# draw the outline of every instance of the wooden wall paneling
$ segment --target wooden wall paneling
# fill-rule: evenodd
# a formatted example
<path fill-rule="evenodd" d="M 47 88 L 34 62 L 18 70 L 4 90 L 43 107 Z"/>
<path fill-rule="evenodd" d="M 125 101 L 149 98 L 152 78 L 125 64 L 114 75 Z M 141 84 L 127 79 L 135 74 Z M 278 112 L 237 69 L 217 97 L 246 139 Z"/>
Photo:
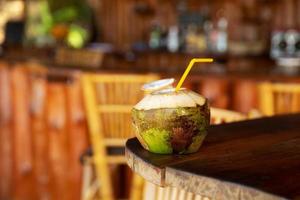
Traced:
<path fill-rule="evenodd" d="M 126 49 L 126 50 L 130 49 L 131 43 L 132 43 L 130 39 L 130 34 L 128 34 L 128 32 L 129 24 L 131 23 L 128 19 L 130 15 L 129 15 L 128 11 L 127 7 L 128 9 L 128 3 L 124 2 L 126 1 L 121 1 L 123 5 L 123 9 L 120 10 L 122 10 L 121 14 L 122 18 L 123 32 L 122 37 L 124 38 L 119 42 L 123 43 L 122 42 L 123 39 L 125 41 L 123 45 L 122 45 L 122 49 Z"/>
<path fill-rule="evenodd" d="M 257 0 L 250 0 L 246 1 L 242 1 L 245 14 L 246 14 L 248 20 L 255 21 L 257 18 L 258 17 L 257 12 L 259 10 L 257 6 Z"/>
<path fill-rule="evenodd" d="M 33 174 L 32 142 L 32 138 L 30 125 L 29 104 L 29 96 L 30 92 L 29 85 L 28 75 L 24 67 L 16 66 L 12 70 L 12 84 L 13 100 L 12 98 L 13 106 L 13 120 L 14 142 L 13 146 L 14 150 L 14 192 L 14 199 L 20 199 L 24 200 L 28 199 L 34 199 Z"/>
<path fill-rule="evenodd" d="M 139 15 L 134 11 L 135 9 L 135 3 L 138 1 L 134 0 L 129 0 L 127 4 L 127 11 L 129 15 L 129 20 L 128 18 L 129 24 L 129 28 L 127 34 L 128 34 L 130 38 L 129 43 L 131 44 L 135 42 L 141 41 L 141 40 L 145 39 L 143 36 L 144 33 L 142 33 L 141 28 L 141 22 L 140 24 L 141 19 Z"/>
<path fill-rule="evenodd" d="M 274 15 L 273 24 L 273 28 L 278 29 L 280 28 L 281 29 L 285 26 L 284 23 L 285 19 L 283 14 L 284 14 L 283 5 L 284 1 L 278 1 L 280 2 L 276 2 L 278 3 L 274 5 L 275 9 L 274 7 Z"/>
<path fill-rule="evenodd" d="M 135 32 L 136 38 L 134 39 L 138 41 L 146 38 L 143 38 L 142 31 L 144 26 L 143 24 L 142 17 L 138 13 L 134 11 L 135 9 L 136 3 L 140 0 L 134 0 L 132 4 L 133 9 L 134 13 L 133 11 L 133 17 L 134 21 L 132 23 L 133 26 L 131 32 Z M 133 25 L 136 24 L 136 26 Z M 147 39 L 146 42 L 148 41 Z"/>
<path fill-rule="evenodd" d="M 102 0 L 101 3 L 94 4 L 100 6 L 97 13 L 97 20 L 99 24 L 101 40 L 115 45 L 116 49 L 128 50 L 133 43 L 139 41 L 147 42 L 148 40 L 151 25 L 155 22 L 166 28 L 177 23 L 177 14 L 176 7 L 177 1 L 139 0 Z M 275 5 L 279 5 L 277 12 L 272 18 L 274 18 L 274 23 L 281 27 L 280 23 L 295 24 L 297 19 L 297 0 L 275 1 L 261 1 L 253 0 L 245 2 L 238 0 L 232 0 L 224 1 L 220 0 L 212 1 L 205 0 L 197 1 L 188 1 L 187 4 L 188 10 L 193 11 L 199 11 L 200 8 L 208 7 L 214 23 L 221 17 L 225 17 L 229 23 L 229 38 L 233 40 L 241 40 L 244 36 L 244 25 L 248 23 L 258 23 L 262 25 L 264 21 L 262 16 L 266 10 L 274 10 Z M 151 13 L 142 13 L 136 11 L 137 6 L 142 4 L 149 5 L 153 12 Z M 261 27 L 267 32 L 264 37 L 268 37 L 271 26 L 264 26 Z M 262 9 L 263 6 L 272 7 L 271 9 Z M 283 17 L 287 11 L 288 13 L 284 19 Z"/>
<path fill-rule="evenodd" d="M 258 97 L 257 82 L 250 80 L 235 80 L 232 86 L 233 93 L 232 94 L 232 109 L 240 112 L 247 113 L 251 111 L 253 109 L 257 109 L 258 107 Z"/>
<path fill-rule="evenodd" d="M 134 21 L 135 16 L 134 15 L 133 8 L 134 10 L 132 1 L 126 4 L 126 20 L 128 20 L 128 25 L 126 34 L 128 35 L 129 41 L 128 41 L 130 45 L 134 42 L 135 42 L 136 34 L 138 34 L 134 31 L 130 31 L 133 30 L 134 30 L 135 24 L 133 23 Z"/>
<path fill-rule="evenodd" d="M 295 6 L 296 12 L 296 16 L 297 24 L 297 28 L 299 31 L 300 27 L 300 0 L 297 0 L 296 3 L 296 8 Z"/>
<path fill-rule="evenodd" d="M 129 25 L 130 21 L 128 21 L 128 16 L 126 13 L 126 9 L 128 2 L 124 1 L 117 1 L 117 18 L 118 36 L 118 46 L 120 46 L 120 49 L 128 50 L 127 44 L 128 46 L 129 37 L 128 39 L 127 29 Z"/>
<path fill-rule="evenodd" d="M 119 17 L 121 17 L 120 12 L 122 8 L 120 6 L 120 1 L 118 0 L 112 0 L 114 9 L 114 17 L 113 15 L 114 21 L 113 19 L 113 24 L 115 28 L 115 40 L 114 40 L 116 45 L 121 49 L 122 48 L 122 44 L 120 43 L 121 39 L 121 37 L 122 31 L 121 33 L 122 26 L 120 22 L 123 20 Z M 121 16 L 124 17 L 126 16 Z"/>
<path fill-rule="evenodd" d="M 106 42 L 112 42 L 111 38 L 107 37 L 109 36 L 109 31 L 108 27 L 110 26 L 109 24 L 110 22 L 108 14 L 111 12 L 107 6 L 109 2 L 110 1 L 102 1 L 101 6 L 100 13 L 97 13 L 100 15 L 98 16 L 97 17 L 101 23 L 100 22 L 101 39 Z M 111 34 L 112 36 L 112 33 Z"/>
<path fill-rule="evenodd" d="M 113 24 L 112 22 L 113 18 L 111 15 L 113 15 L 113 9 L 110 5 L 112 4 L 111 1 L 103 1 L 103 6 L 102 10 L 104 11 L 103 13 L 104 15 L 103 20 L 105 20 L 106 26 L 103 27 L 103 34 L 104 38 L 103 38 L 105 41 L 113 43 L 113 37 L 114 33 L 112 28 Z"/>
<path fill-rule="evenodd" d="M 166 57 L 166 54 L 164 53 L 160 54 L 157 54 L 157 55 L 153 57 L 153 59 L 157 59 L 158 61 L 158 66 L 155 67 L 160 70 L 161 70 L 165 68 L 165 67 L 170 68 L 170 66 L 168 66 L 169 62 L 169 58 L 171 61 L 171 56 Z M 151 68 L 154 66 L 149 66 L 149 68 Z"/>
<path fill-rule="evenodd" d="M 275 12 L 275 5 L 277 4 L 272 4 L 268 3 L 264 2 L 266 3 L 258 4 L 258 12 L 260 13 L 258 21 L 259 20 L 261 23 L 260 30 L 261 38 L 265 40 L 267 44 L 266 45 L 266 50 L 270 45 L 270 41 L 271 31 L 275 28 L 274 24 Z"/>
<path fill-rule="evenodd" d="M 155 54 L 149 53 L 144 56 L 139 58 L 140 60 L 141 58 L 141 65 L 138 67 L 146 67 L 146 69 L 150 71 L 154 71 L 158 69 L 160 69 L 160 59 L 158 58 L 159 54 Z"/>
<path fill-rule="evenodd" d="M 173 3 L 175 2 L 169 1 L 165 1 L 167 2 L 166 9 L 167 9 L 168 23 L 167 25 L 171 26 L 173 25 L 177 25 L 177 19 L 176 4 Z"/>
<path fill-rule="evenodd" d="M 0 65 L 0 199 L 12 199 L 13 176 L 13 146 L 12 148 L 13 141 L 11 128 L 12 120 L 11 87 L 11 75 L 9 70 L 7 64 L 1 62 Z"/>
<path fill-rule="evenodd" d="M 295 28 L 295 22 L 296 18 L 294 17 L 296 17 L 295 2 L 294 0 L 284 0 L 286 1 L 282 1 L 284 2 L 284 8 L 283 6 L 284 13 L 283 17 L 284 15 L 285 28 Z"/>
<path fill-rule="evenodd" d="M 106 17 L 110 20 L 109 21 L 108 27 L 110 31 L 109 30 L 108 34 L 111 34 L 111 40 L 113 43 L 113 44 L 117 45 L 116 39 L 117 37 L 116 33 L 117 35 L 116 18 L 116 4 L 115 6 L 116 0 L 112 0 L 108 2 L 110 13 L 108 13 L 108 17 Z"/>
<path fill-rule="evenodd" d="M 176 70 L 177 72 L 176 67 L 176 56 L 175 58 L 174 54 L 170 54 L 169 57 L 165 55 L 162 55 L 160 59 L 161 61 L 160 71 L 164 71 L 169 70 L 167 71 L 172 71 Z"/>
<path fill-rule="evenodd" d="M 80 155 L 88 148 L 87 128 L 86 124 L 85 111 L 83 107 L 83 102 L 81 84 L 79 80 L 75 79 L 73 82 L 67 85 L 66 103 L 67 113 L 67 122 L 68 138 L 70 146 L 69 153 L 69 162 L 68 177 L 70 184 L 70 188 L 72 191 L 70 195 L 70 200 L 75 200 L 80 198 L 82 174 L 82 167 L 79 161 Z"/>
<path fill-rule="evenodd" d="M 34 184 L 36 191 L 36 195 L 37 199 L 52 199 L 51 195 L 50 184 L 50 179 L 49 156 L 49 148 L 48 144 L 49 138 L 47 130 L 46 117 L 46 111 L 47 89 L 47 82 L 45 76 L 35 74 L 34 71 L 30 79 L 31 84 L 30 101 L 31 123 L 32 128 L 33 150 L 33 154 L 34 162 L 33 160 L 34 168 Z"/>
<path fill-rule="evenodd" d="M 108 17 L 110 20 L 109 29 L 110 27 L 110 31 L 111 32 L 107 33 L 112 35 L 112 40 L 113 44 L 118 45 L 118 43 L 117 39 L 118 35 L 117 36 L 118 32 L 117 21 L 118 20 L 117 15 L 118 17 L 117 12 L 117 5 L 116 5 L 118 0 L 110 0 L 109 2 L 110 12 Z"/>
<path fill-rule="evenodd" d="M 66 107 L 66 88 L 65 83 L 53 82 L 48 82 L 47 115 L 47 125 L 49 137 L 49 165 L 51 173 L 51 186 L 53 197 L 53 199 L 62 199 L 60 200 L 70 199 L 70 193 L 75 191 L 70 191 L 69 183 L 66 177 L 71 166 L 69 165 L 68 160 L 69 144 L 68 139 L 66 122 L 67 118 Z"/>
<path fill-rule="evenodd" d="M 126 4 L 126 10 L 125 14 L 127 22 L 127 34 L 128 40 L 126 46 L 131 47 L 131 45 L 135 42 L 136 42 L 135 38 L 136 38 L 134 34 L 135 34 L 135 30 L 133 29 L 134 27 L 134 20 L 133 5 L 132 0 L 130 1 Z"/>
<path fill-rule="evenodd" d="M 228 80 L 224 80 L 215 78 L 206 78 L 201 81 L 200 88 L 200 94 L 201 94 L 207 98 L 209 99 L 210 105 L 214 107 L 228 109 L 230 105 L 230 83 Z"/>
<path fill-rule="evenodd" d="M 102 2 L 98 4 L 99 7 L 97 9 L 98 11 L 95 16 L 97 23 L 97 24 L 99 31 L 98 36 L 100 40 L 101 41 L 103 42 L 104 41 L 106 37 L 105 33 L 105 29 L 107 26 L 107 24 L 108 20 L 106 18 L 107 14 L 106 16 L 105 12 L 109 12 L 103 8 L 107 7 L 106 6 L 106 1 L 99 1 Z"/>
<path fill-rule="evenodd" d="M 111 39 L 109 40 L 107 36 L 109 32 L 108 33 L 109 29 L 107 28 L 111 25 L 109 24 L 110 22 L 109 13 L 111 12 L 107 7 L 107 1 L 101 1 L 101 5 L 100 14 L 99 12 L 100 17 L 98 17 L 99 21 L 101 22 L 100 26 L 101 36 L 103 37 L 101 37 L 105 42 L 109 42 L 113 41 Z M 110 34 L 112 34 L 111 32 Z"/>
<path fill-rule="evenodd" d="M 103 0 L 101 6 L 101 11 L 100 11 L 98 19 L 100 18 L 101 24 L 100 23 L 101 28 L 100 30 L 102 31 L 101 35 L 104 41 L 107 42 L 113 43 L 113 38 L 112 38 L 114 33 L 113 33 L 111 28 L 112 26 L 111 22 L 114 14 L 112 9 L 114 9 L 109 5 L 111 5 L 111 1 Z"/>

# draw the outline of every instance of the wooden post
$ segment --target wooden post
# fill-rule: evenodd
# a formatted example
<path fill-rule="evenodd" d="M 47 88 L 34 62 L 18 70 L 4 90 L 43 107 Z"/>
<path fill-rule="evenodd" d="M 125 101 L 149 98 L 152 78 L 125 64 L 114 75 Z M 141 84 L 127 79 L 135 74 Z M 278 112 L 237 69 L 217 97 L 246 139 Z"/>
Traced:
<path fill-rule="evenodd" d="M 49 162 L 48 143 L 49 139 L 47 131 L 46 118 L 46 110 L 47 88 L 47 84 L 46 80 L 44 76 L 31 75 L 30 82 L 31 87 L 30 98 L 30 108 L 31 118 L 32 134 L 33 146 L 32 144 L 34 161 L 33 160 L 35 180 L 34 184 L 36 189 L 36 195 L 38 199 L 51 199 L 50 188 L 50 180 Z"/>
<path fill-rule="evenodd" d="M 11 82 L 10 71 L 5 63 L 0 63 L 0 122 L 0 199 L 12 199 L 12 189 L 13 185 L 12 181 L 13 167 L 13 157 L 12 138 L 13 140 L 11 128 L 12 121 L 12 117 L 11 90 Z"/>
<path fill-rule="evenodd" d="M 86 121 L 85 115 L 85 111 L 83 107 L 82 90 L 80 81 L 76 78 L 73 82 L 67 85 L 66 90 L 66 98 L 67 118 L 67 122 L 68 138 L 70 147 L 69 152 L 68 158 L 69 162 L 68 177 L 67 177 L 70 184 L 70 190 L 72 190 L 70 194 L 70 199 L 79 199 L 81 191 L 82 175 L 83 170 L 81 165 L 79 159 L 81 155 L 87 147 L 88 139 Z"/>
<path fill-rule="evenodd" d="M 68 171 L 71 167 L 68 162 L 68 147 L 69 142 L 67 137 L 66 124 L 66 107 L 65 109 L 66 101 L 66 96 L 64 83 L 49 82 L 48 88 L 47 117 L 47 125 L 49 137 L 49 156 L 51 175 L 51 179 L 53 199 L 60 199 L 62 200 L 69 199 L 69 194 L 74 191 L 69 191 L 67 178 L 65 178 L 68 173 Z"/>
<path fill-rule="evenodd" d="M 14 156 L 13 156 L 15 165 L 14 166 L 14 199 L 33 199 L 35 194 L 33 184 L 33 167 L 32 144 L 32 137 L 30 125 L 29 104 L 29 93 L 30 93 L 28 81 L 28 75 L 25 68 L 23 68 L 20 66 L 15 66 L 12 70 L 12 93 L 13 97 L 12 101 L 13 105 L 13 127 L 14 142 L 13 146 L 14 150 Z"/>

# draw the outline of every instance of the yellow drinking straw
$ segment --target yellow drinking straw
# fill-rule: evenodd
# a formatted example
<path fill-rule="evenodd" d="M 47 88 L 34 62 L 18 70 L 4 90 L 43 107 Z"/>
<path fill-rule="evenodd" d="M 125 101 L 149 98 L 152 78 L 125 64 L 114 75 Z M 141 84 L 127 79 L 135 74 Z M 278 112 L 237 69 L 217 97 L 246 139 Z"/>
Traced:
<path fill-rule="evenodd" d="M 183 83 L 190 71 L 194 64 L 195 63 L 197 62 L 202 63 L 209 63 L 213 62 L 213 59 L 211 58 L 193 58 L 190 62 L 181 78 L 176 87 L 175 91 L 177 92 L 181 87 Z"/>

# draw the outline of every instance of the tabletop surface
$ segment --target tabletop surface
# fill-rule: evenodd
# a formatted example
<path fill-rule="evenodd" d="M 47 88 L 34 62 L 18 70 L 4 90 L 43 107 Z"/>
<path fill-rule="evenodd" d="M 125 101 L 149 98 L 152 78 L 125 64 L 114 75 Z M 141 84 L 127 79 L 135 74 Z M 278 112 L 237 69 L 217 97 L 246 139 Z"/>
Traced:
<path fill-rule="evenodd" d="M 160 185 L 169 185 L 177 187 L 183 187 L 189 190 L 193 186 L 195 191 L 195 184 L 200 184 L 194 179 L 209 180 L 218 180 L 225 184 L 236 185 L 275 195 L 278 197 L 295 198 L 300 196 L 300 114 L 292 114 L 227 124 L 212 126 L 211 127 L 203 145 L 197 153 L 186 155 L 161 155 L 151 153 L 143 149 L 136 138 L 129 139 L 126 144 L 126 155 L 129 166 L 135 171 L 150 181 Z"/>

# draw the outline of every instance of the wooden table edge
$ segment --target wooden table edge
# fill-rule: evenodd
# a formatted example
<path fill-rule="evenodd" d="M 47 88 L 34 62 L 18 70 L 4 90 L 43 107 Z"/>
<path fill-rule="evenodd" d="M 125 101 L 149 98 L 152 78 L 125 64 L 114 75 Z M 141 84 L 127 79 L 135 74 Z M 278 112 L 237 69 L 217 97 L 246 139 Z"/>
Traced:
<path fill-rule="evenodd" d="M 235 200 L 246 200 L 250 199 L 257 200 L 281 200 L 286 198 L 273 195 L 257 189 L 250 187 L 216 179 L 209 177 L 194 174 L 187 172 L 179 171 L 170 167 L 166 167 L 165 172 L 165 186 L 169 186 L 183 189 L 183 190 L 206 197 L 210 199 Z"/>
<path fill-rule="evenodd" d="M 125 155 L 128 166 L 132 169 L 133 172 L 138 174 L 148 181 L 157 185 L 161 186 L 165 186 L 165 168 L 159 168 L 155 166 L 150 165 L 149 163 L 136 156 L 134 153 L 127 148 L 125 148 Z"/>
<path fill-rule="evenodd" d="M 132 169 L 133 172 L 138 174 L 148 181 L 159 186 L 166 187 L 168 186 L 182 189 L 186 191 L 206 197 L 210 199 L 235 200 L 272 200 L 276 200 L 287 199 L 282 197 L 278 196 L 247 186 L 221 180 L 209 177 L 191 173 L 186 171 L 179 170 L 172 168 L 172 165 L 168 167 L 162 167 L 156 166 L 142 159 L 132 152 L 129 148 L 125 148 L 125 155 L 128 166 Z"/>
<path fill-rule="evenodd" d="M 163 168 L 158 168 L 157 166 L 153 166 L 149 163 L 136 156 L 132 151 L 127 148 L 126 147 L 125 152 L 126 160 L 128 165 L 133 171 L 141 176 L 146 180 L 159 186 L 169 186 L 183 189 L 189 192 L 213 199 L 234 200 L 242 199 L 243 200 L 251 199 L 258 200 L 280 200 L 286 198 L 279 197 L 250 187 L 228 182 L 212 178 L 199 175 L 192 174 L 188 172 L 179 171 L 175 169 L 169 167 Z"/>
<path fill-rule="evenodd" d="M 130 149 L 126 148 L 125 151 L 125 155 L 128 166 L 133 170 L 133 172 L 138 174 L 148 181 L 162 187 L 169 186 L 183 189 L 189 192 L 213 199 L 232 200 L 245 200 L 249 199 L 260 200 L 280 200 L 286 198 L 279 197 L 254 188 L 220 180 L 204 176 L 194 174 L 187 172 L 179 171 L 170 167 L 160 168 L 151 164 L 136 156 Z"/>

